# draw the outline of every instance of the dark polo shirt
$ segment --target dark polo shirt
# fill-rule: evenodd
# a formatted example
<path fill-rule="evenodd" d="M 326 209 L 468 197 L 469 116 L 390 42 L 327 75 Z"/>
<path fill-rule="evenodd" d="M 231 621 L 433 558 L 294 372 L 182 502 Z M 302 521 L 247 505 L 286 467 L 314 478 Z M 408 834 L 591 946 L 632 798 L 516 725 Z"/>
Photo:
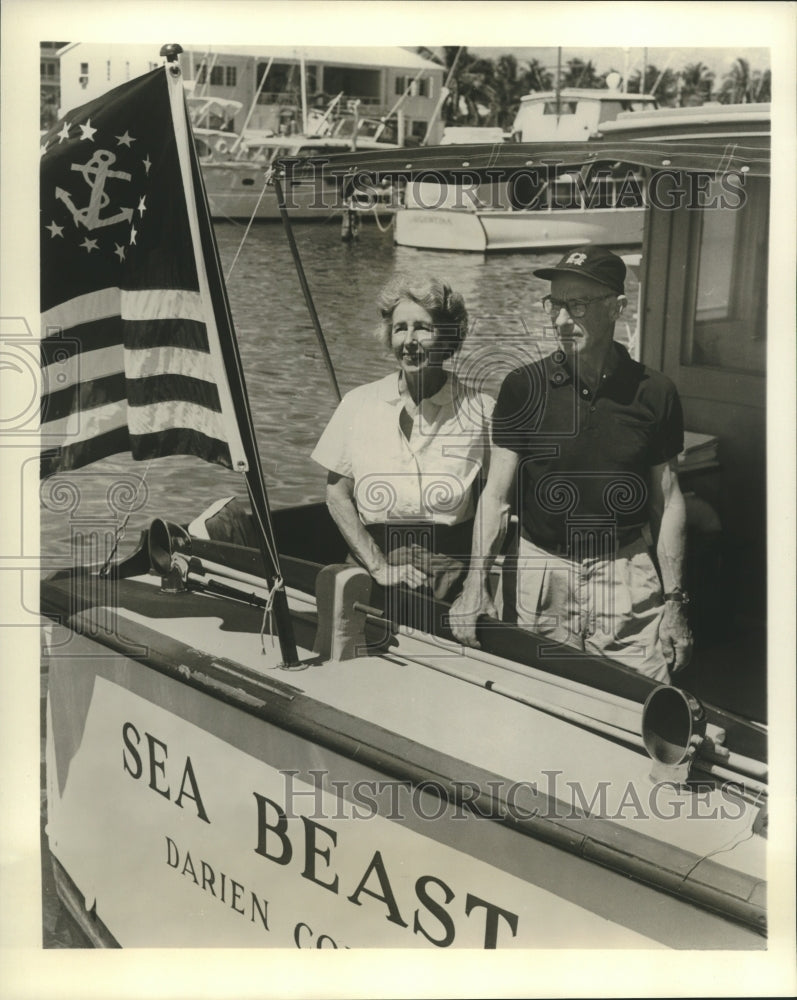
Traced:
<path fill-rule="evenodd" d="M 614 532 L 622 540 L 648 521 L 649 469 L 676 457 L 683 447 L 683 418 L 679 397 L 671 379 L 633 360 L 625 348 L 616 342 L 597 391 L 593 393 L 569 367 L 561 351 L 511 372 L 502 383 L 493 417 L 492 441 L 495 445 L 515 451 L 519 456 L 518 507 L 522 537 L 547 549 L 568 549 L 576 531 Z"/>

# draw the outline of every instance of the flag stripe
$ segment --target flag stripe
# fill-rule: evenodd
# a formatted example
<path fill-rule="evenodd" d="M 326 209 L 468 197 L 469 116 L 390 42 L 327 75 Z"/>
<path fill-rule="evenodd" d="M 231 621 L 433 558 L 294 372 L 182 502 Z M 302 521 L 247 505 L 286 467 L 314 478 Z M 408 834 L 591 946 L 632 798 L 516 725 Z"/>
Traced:
<path fill-rule="evenodd" d="M 209 354 L 194 351 L 164 347 L 159 347 L 146 350 L 126 350 L 124 357 L 125 372 L 130 379 L 161 375 L 183 375 L 213 383 L 217 382 L 217 371 Z"/>
<path fill-rule="evenodd" d="M 151 403 L 178 401 L 194 403 L 220 413 L 221 406 L 216 385 L 202 380 L 180 375 L 158 375 L 139 379 L 127 379 L 126 388 L 128 401 L 131 407 L 141 407 Z"/>
<path fill-rule="evenodd" d="M 104 458 L 130 449 L 130 442 L 127 426 L 115 428 L 86 440 L 53 449 L 43 450 L 41 457 L 41 468 L 40 473 L 42 478 L 60 472 L 68 472 Z"/>
<path fill-rule="evenodd" d="M 232 468 L 232 463 L 229 448 L 226 442 L 206 435 L 192 428 L 176 428 L 172 427 L 160 432 L 137 435 L 130 431 L 129 446 L 133 458 L 137 460 L 146 460 L 180 454 L 196 456 L 206 461 Z"/>
<path fill-rule="evenodd" d="M 65 353 L 77 355 L 116 345 L 121 346 L 123 341 L 123 324 L 120 317 L 117 315 L 74 325 L 67 330 L 59 328 L 58 332 L 41 341 L 41 349 L 42 365 L 46 366 L 61 362 Z"/>
<path fill-rule="evenodd" d="M 206 325 L 201 322 L 184 318 L 175 319 L 164 318 L 156 320 L 125 320 L 125 344 L 127 348 L 142 349 L 159 346 L 191 349 L 210 354 Z"/>
<path fill-rule="evenodd" d="M 71 414 L 75 414 L 75 422 L 80 419 L 79 414 L 84 414 L 95 408 L 106 406 L 110 403 L 124 401 L 126 394 L 126 383 L 124 373 L 119 372 L 105 377 L 96 378 L 90 382 L 81 382 L 42 396 L 41 403 L 41 417 L 42 431 L 48 434 L 57 421 L 62 421 Z"/>
<path fill-rule="evenodd" d="M 103 405 L 84 412 L 74 412 L 57 420 L 50 421 L 41 427 L 44 446 L 48 446 L 60 439 L 66 446 L 88 439 L 93 436 L 105 434 L 126 424 L 128 411 L 127 401 L 123 400 L 114 402 L 108 402 Z"/>
<path fill-rule="evenodd" d="M 131 435 L 144 435 L 149 432 L 158 433 L 172 427 L 183 429 L 193 428 L 208 437 L 224 440 L 224 423 L 222 414 L 193 403 L 179 400 L 173 400 L 166 402 L 153 403 L 148 405 L 128 407 L 127 418 Z"/>
<path fill-rule="evenodd" d="M 180 319 L 191 320 L 201 323 L 205 322 L 206 316 L 200 294 L 195 291 L 171 289 L 162 289 L 122 290 L 121 295 L 121 315 L 124 320 L 143 320 Z"/>
<path fill-rule="evenodd" d="M 89 322 L 103 319 L 118 318 L 120 313 L 120 289 L 116 286 L 76 296 L 49 309 L 41 314 L 41 327 L 43 337 L 58 336 L 58 331 L 65 330 Z"/>
<path fill-rule="evenodd" d="M 80 383 L 87 383 L 94 379 L 100 379 L 111 375 L 124 373 L 124 354 L 121 344 L 114 346 L 109 346 L 86 352 L 73 354 L 61 360 L 51 355 L 49 362 L 44 365 L 42 370 L 43 380 L 43 394 L 53 394 Z"/>

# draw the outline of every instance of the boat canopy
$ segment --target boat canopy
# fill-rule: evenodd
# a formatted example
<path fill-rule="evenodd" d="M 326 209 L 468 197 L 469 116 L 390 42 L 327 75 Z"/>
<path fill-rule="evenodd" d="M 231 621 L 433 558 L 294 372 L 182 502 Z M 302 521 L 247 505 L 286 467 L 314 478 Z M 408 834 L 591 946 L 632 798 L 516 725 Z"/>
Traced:
<path fill-rule="evenodd" d="M 737 171 L 755 177 L 770 177 L 770 136 L 767 131 L 744 136 L 744 141 L 731 141 L 726 135 L 708 136 L 695 140 L 676 138 L 667 140 L 620 138 L 596 138 L 586 142 L 554 143 L 510 143 L 443 146 L 360 151 L 329 157 L 323 169 L 327 177 L 342 177 L 365 173 L 376 179 L 383 177 L 415 177 L 425 174 L 434 174 L 453 181 L 462 180 L 463 174 L 480 176 L 485 179 L 498 179 L 502 173 L 538 168 L 586 166 L 609 163 L 625 164 L 653 170 L 724 172 Z M 309 164 L 302 169 L 297 165 L 293 170 L 294 179 L 301 179 L 304 170 L 308 175 L 317 173 L 317 166 Z"/>

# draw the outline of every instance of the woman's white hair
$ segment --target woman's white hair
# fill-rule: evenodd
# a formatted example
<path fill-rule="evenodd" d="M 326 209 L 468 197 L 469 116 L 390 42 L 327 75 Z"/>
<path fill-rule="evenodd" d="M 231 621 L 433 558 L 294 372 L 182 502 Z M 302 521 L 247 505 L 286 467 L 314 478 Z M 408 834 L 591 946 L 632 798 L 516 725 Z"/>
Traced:
<path fill-rule="evenodd" d="M 381 317 L 381 322 L 375 332 L 376 339 L 389 350 L 391 343 L 392 316 L 400 301 L 407 300 L 415 302 L 427 311 L 444 339 L 451 339 L 446 356 L 451 358 L 460 348 L 468 332 L 468 314 L 462 295 L 454 291 L 449 284 L 438 279 L 424 276 L 414 277 L 399 275 L 385 285 L 377 298 L 377 304 Z"/>

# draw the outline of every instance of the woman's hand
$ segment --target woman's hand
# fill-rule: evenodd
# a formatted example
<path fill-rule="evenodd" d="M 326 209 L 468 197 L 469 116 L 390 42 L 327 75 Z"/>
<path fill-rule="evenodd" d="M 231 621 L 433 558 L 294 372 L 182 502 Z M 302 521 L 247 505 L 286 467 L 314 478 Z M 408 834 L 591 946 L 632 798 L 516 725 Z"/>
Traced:
<path fill-rule="evenodd" d="M 462 644 L 475 648 L 481 648 L 477 636 L 477 620 L 480 615 L 485 615 L 498 619 L 498 613 L 490 593 L 481 581 L 474 583 L 467 580 L 462 592 L 453 603 L 449 615 L 449 621 L 452 633 L 455 639 Z"/>

